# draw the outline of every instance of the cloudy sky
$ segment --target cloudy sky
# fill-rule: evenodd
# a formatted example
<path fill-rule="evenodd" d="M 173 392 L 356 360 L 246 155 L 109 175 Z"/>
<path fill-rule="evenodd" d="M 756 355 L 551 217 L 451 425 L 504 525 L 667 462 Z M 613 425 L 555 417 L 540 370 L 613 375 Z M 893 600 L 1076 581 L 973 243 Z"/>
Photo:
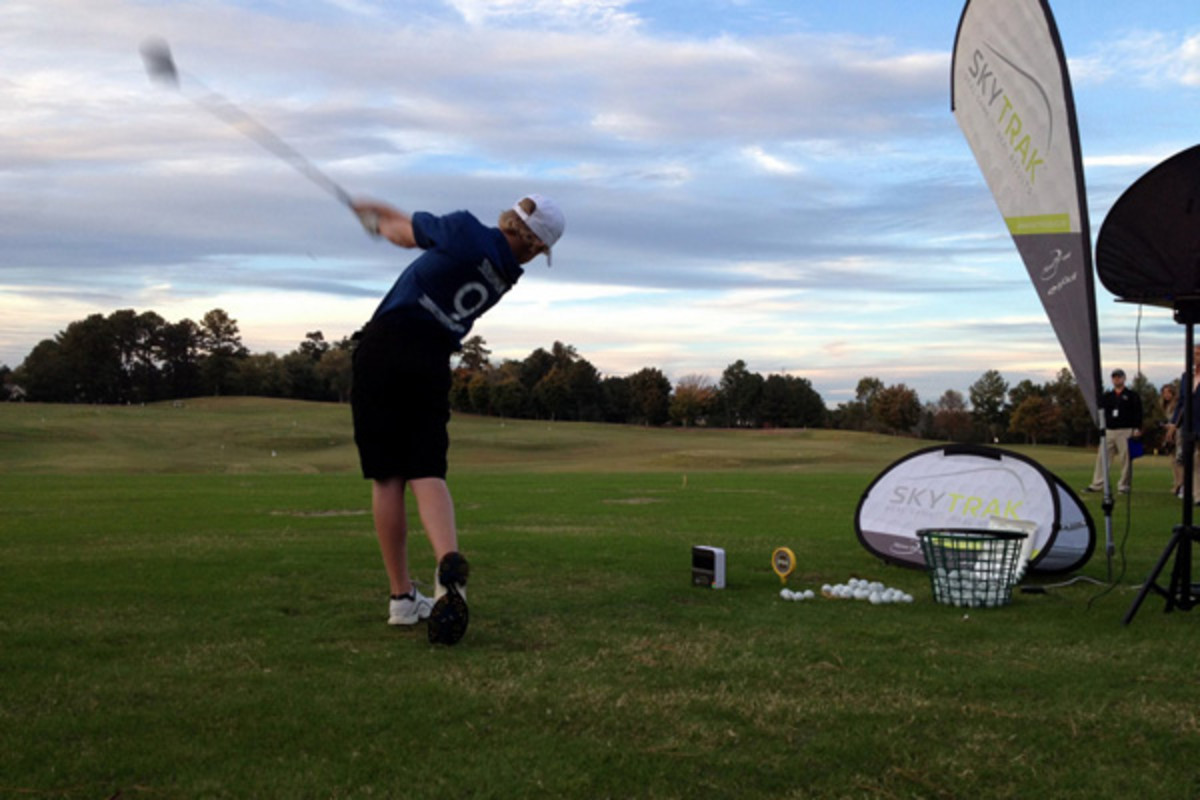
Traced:
<path fill-rule="evenodd" d="M 572 344 L 606 376 L 658 366 L 672 379 L 699 373 L 715 378 L 737 358 L 755 372 L 806 376 L 831 407 L 852 398 L 860 377 L 907 384 L 931 402 L 949 388 L 964 392 L 988 368 L 1010 380 L 1049 381 L 1066 362 L 949 106 L 950 56 L 962 3 L 956 0 L 103 0 L 2 0 L 0 21 L 0 363 L 16 367 L 35 344 L 90 313 L 152 309 L 172 322 L 221 307 L 237 320 L 250 350 L 288 352 L 311 330 L 339 339 L 362 325 L 411 254 L 367 238 L 347 211 L 297 173 L 188 100 L 211 87 L 268 125 L 354 194 L 382 198 L 408 210 L 471 210 L 488 222 L 526 191 L 555 196 L 568 218 L 552 269 L 533 261 L 519 286 L 475 327 L 498 357 L 520 358 L 557 340 Z M 1194 0 L 1052 0 L 1075 87 L 1093 232 L 1121 192 L 1150 167 L 1200 139 L 1200 10 Z M 1184 331 L 1161 309 L 1121 305 L 1097 283 L 1103 366 L 1141 367 L 1156 382 L 1182 369 Z M 182 94 L 150 83 L 137 50 L 152 34 L 168 40 L 184 80 Z"/>

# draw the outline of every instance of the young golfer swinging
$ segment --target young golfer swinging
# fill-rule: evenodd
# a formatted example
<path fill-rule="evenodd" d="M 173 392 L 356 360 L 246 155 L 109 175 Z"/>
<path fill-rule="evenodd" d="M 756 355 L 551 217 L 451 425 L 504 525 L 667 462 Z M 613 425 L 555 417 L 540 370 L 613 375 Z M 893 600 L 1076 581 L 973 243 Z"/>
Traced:
<path fill-rule="evenodd" d="M 521 266 L 543 252 L 547 256 L 564 231 L 564 215 L 551 199 L 532 193 L 501 214 L 496 228 L 487 227 L 466 210 L 439 217 L 422 211 L 410 216 L 386 204 L 370 201 L 356 202 L 353 207 L 367 231 L 401 247 L 425 251 L 402 272 L 358 337 L 353 357 L 352 409 L 355 439 L 364 477 L 372 480 L 374 523 L 390 585 L 389 625 L 412 625 L 427 618 L 429 642 L 455 645 L 465 633 L 469 621 L 465 590 L 469 565 L 458 549 L 454 507 L 446 481 L 449 419 L 450 359 L 476 320 L 500 300 L 524 272 Z M 434 599 L 425 598 L 411 582 L 407 550 L 406 491 L 411 490 L 437 562 Z"/>

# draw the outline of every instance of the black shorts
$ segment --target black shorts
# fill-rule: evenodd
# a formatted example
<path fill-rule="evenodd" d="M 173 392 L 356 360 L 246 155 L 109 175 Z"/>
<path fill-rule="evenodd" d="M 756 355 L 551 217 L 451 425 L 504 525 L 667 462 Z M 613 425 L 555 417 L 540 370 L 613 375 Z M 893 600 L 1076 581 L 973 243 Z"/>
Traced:
<path fill-rule="evenodd" d="M 450 416 L 449 395 L 451 385 L 450 356 L 454 349 L 453 342 L 436 324 L 422 324 L 384 319 L 373 321 L 364 329 L 353 354 L 353 383 L 351 397 L 355 441 L 358 448 L 363 476 L 370 479 L 446 477 L 449 440 L 447 428 Z"/>

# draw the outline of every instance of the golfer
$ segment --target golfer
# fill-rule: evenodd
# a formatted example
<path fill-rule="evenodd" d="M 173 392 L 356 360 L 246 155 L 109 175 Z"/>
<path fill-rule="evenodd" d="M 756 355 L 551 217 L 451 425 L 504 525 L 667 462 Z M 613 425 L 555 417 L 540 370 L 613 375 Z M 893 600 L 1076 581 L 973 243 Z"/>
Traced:
<path fill-rule="evenodd" d="M 514 286 L 524 271 L 521 265 L 550 250 L 564 232 L 564 218 L 558 206 L 549 198 L 532 193 L 499 215 L 498 228 L 487 227 L 466 210 L 440 216 L 418 211 L 410 216 L 386 204 L 363 200 L 353 206 L 368 231 L 398 246 L 424 250 L 400 275 L 360 334 L 353 356 L 352 414 L 363 476 L 371 480 L 374 523 L 390 586 L 389 625 L 413 625 L 428 618 L 428 638 L 432 643 L 455 644 L 464 634 L 469 620 L 464 589 L 468 576 L 468 561 L 459 553 L 454 509 L 447 483 L 450 359 L 476 320 Z M 432 602 L 411 583 L 407 549 L 406 491 L 410 488 L 438 564 Z"/>

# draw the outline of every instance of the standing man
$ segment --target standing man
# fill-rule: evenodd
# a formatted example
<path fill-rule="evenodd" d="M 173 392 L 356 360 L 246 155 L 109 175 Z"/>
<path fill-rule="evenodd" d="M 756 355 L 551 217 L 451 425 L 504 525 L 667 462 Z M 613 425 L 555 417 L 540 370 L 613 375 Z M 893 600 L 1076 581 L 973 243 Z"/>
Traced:
<path fill-rule="evenodd" d="M 498 227 L 487 227 L 466 210 L 439 217 L 422 211 L 409 215 L 383 203 L 359 201 L 353 207 L 368 232 L 403 248 L 420 248 L 423 252 L 401 273 L 359 336 L 353 356 L 352 414 L 363 477 L 371 479 L 374 522 L 390 587 L 389 624 L 410 626 L 427 619 L 429 642 L 453 645 L 464 635 L 468 621 L 465 587 L 469 565 L 458 549 L 454 507 L 447 484 L 450 359 L 476 320 L 514 286 L 524 271 L 521 265 L 550 250 L 565 230 L 563 214 L 551 199 L 533 193 L 499 215 Z M 437 563 L 434 599 L 426 598 L 412 583 L 408 564 L 406 494 L 410 488 Z"/>
<path fill-rule="evenodd" d="M 1129 440 L 1140 436 L 1143 414 L 1140 396 L 1125 386 L 1126 375 L 1119 367 L 1112 372 L 1113 388 L 1105 392 L 1101 400 L 1106 426 L 1105 439 L 1098 454 L 1092 483 L 1086 489 L 1090 492 L 1102 491 L 1104 486 L 1104 451 L 1107 451 L 1109 463 L 1119 459 L 1121 466 L 1121 473 L 1117 490 L 1124 495 L 1130 493 L 1132 474 L 1132 463 L 1129 451 Z"/>

